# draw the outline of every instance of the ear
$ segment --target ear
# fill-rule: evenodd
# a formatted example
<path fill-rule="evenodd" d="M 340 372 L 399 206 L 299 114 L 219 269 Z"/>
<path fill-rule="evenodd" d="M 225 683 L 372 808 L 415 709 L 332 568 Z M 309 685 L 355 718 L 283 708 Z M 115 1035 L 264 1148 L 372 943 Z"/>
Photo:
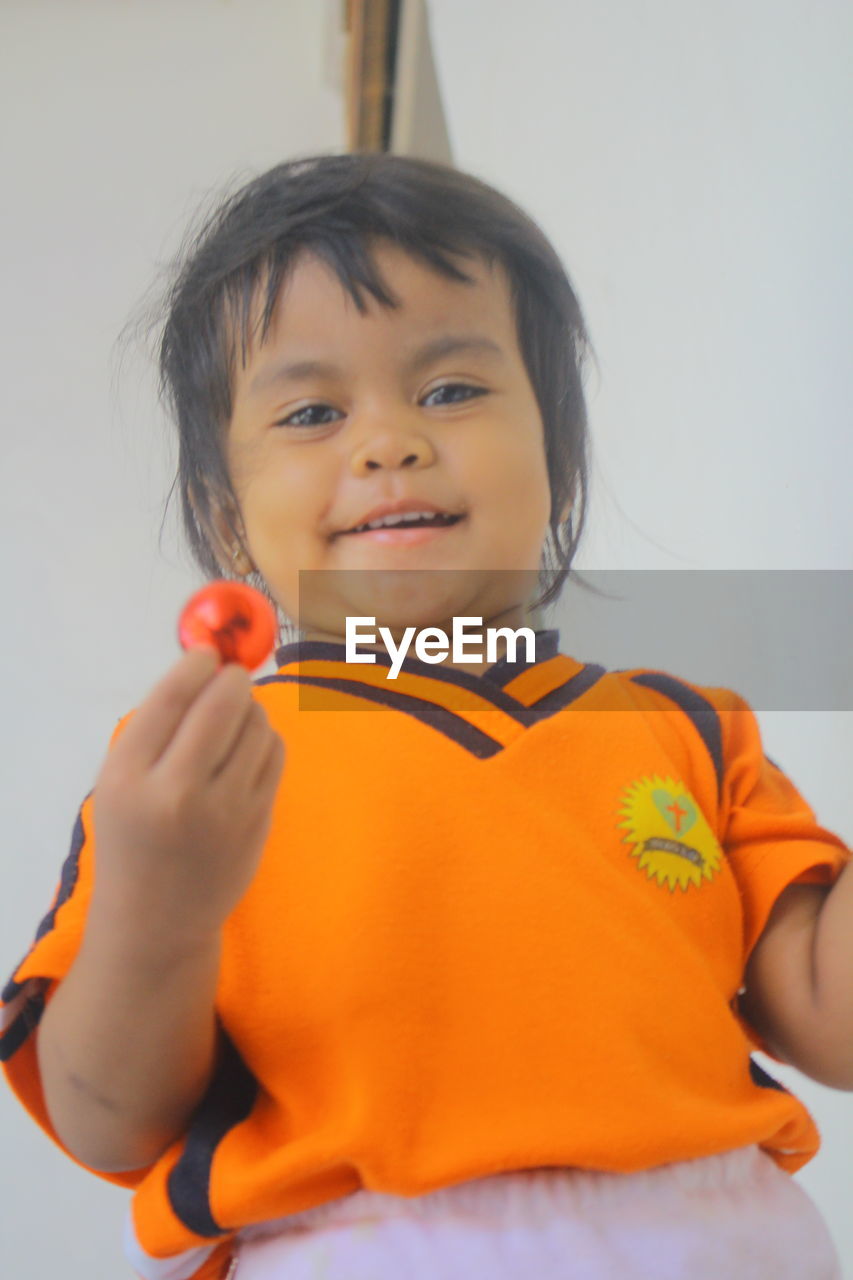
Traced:
<path fill-rule="evenodd" d="M 253 571 L 255 567 L 245 548 L 245 536 L 240 515 L 234 504 L 230 502 L 223 504 L 212 498 L 205 503 L 200 502 L 191 485 L 188 490 L 190 503 L 199 525 L 206 535 L 223 574 L 244 577 Z"/>

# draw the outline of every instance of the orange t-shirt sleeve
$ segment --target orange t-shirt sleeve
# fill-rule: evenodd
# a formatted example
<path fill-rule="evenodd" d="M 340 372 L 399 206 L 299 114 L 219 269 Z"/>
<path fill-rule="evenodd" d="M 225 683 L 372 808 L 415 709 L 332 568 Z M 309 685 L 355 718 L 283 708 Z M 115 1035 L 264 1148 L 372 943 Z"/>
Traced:
<path fill-rule="evenodd" d="M 744 917 L 743 970 L 767 923 L 775 902 L 787 887 L 794 884 L 833 885 L 853 855 L 839 837 L 819 824 L 814 812 L 785 773 L 765 755 L 757 718 L 744 699 L 727 691 L 714 691 L 722 726 L 724 767 L 719 830 L 720 840 L 740 890 Z M 779 1060 L 749 1024 L 743 1020 L 751 1039 L 761 1051 Z"/>
<path fill-rule="evenodd" d="M 82 804 L 74 826 L 70 847 L 51 906 L 38 927 L 34 941 L 26 955 L 13 971 L 0 996 L 0 1064 L 13 1092 L 46 1134 L 76 1163 L 82 1164 L 65 1146 L 54 1129 L 45 1104 L 36 1048 L 37 1028 L 47 1005 L 73 963 L 82 941 L 93 882 L 93 797 L 91 793 Z M 98 1176 L 121 1186 L 135 1187 L 147 1170 L 108 1173 L 82 1165 Z M 126 722 L 126 717 L 116 728 L 111 741 L 111 746 Z"/>

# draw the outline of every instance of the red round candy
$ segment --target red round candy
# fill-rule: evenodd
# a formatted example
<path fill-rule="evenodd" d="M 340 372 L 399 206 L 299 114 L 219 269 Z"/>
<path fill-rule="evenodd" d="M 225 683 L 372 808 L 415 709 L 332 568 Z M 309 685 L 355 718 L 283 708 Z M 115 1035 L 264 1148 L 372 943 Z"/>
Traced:
<path fill-rule="evenodd" d="M 179 618 L 178 635 L 183 649 L 214 646 L 219 652 L 224 662 L 237 662 L 251 671 L 260 666 L 276 646 L 277 622 L 275 613 L 267 598 L 248 584 L 228 581 L 218 581 L 205 586 L 189 599 Z"/>

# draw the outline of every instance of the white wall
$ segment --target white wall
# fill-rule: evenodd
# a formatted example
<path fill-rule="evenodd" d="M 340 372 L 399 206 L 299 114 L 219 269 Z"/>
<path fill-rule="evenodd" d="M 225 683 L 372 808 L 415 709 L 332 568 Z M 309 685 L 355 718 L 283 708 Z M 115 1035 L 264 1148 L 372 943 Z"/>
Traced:
<path fill-rule="evenodd" d="M 455 164 L 502 188 L 537 218 L 562 254 L 581 298 L 601 367 L 588 386 L 595 463 L 589 536 L 578 565 L 591 570 L 853 569 L 852 313 L 853 139 L 853 10 L 845 0 L 642 0 L 609 0 L 595 5 L 573 0 L 428 0 L 435 58 Z M 825 824 L 853 842 L 853 713 L 761 713 L 767 752 L 790 773 Z M 851 1279 L 853 1260 L 850 1189 L 853 1184 L 853 1095 L 832 1091 L 764 1058 L 763 1064 L 808 1104 L 824 1136 L 822 1152 L 796 1176 L 826 1216 Z M 571 652 L 571 613 L 565 608 L 552 617 Z M 626 636 L 623 665 L 631 665 L 631 636 Z"/>
<path fill-rule="evenodd" d="M 849 487 L 850 180 L 842 158 L 849 153 L 850 98 L 842 75 L 851 45 L 851 18 L 843 4 L 615 0 L 594 7 L 569 0 L 431 0 L 433 31 L 456 161 L 508 190 L 539 218 L 563 252 L 581 293 L 603 369 L 590 388 L 597 463 L 588 564 L 615 567 L 850 567 L 853 526 Z M 197 201 L 210 189 L 290 156 L 344 146 L 343 108 L 330 72 L 336 50 L 328 0 L 5 0 L 0 7 L 0 269 L 2 273 L 0 556 L 7 622 L 4 631 L 3 897 L 0 901 L 0 966 L 15 963 L 49 901 L 79 803 L 91 786 L 110 731 L 178 652 L 169 625 L 195 579 L 169 531 L 161 554 L 156 537 L 172 464 L 144 362 L 130 357 L 119 380 L 114 340 L 152 278 L 152 264 L 168 260 Z M 117 1230 L 126 1195 L 73 1168 L 1 1089 L 3 1263 L 10 1276 L 110 1280 L 127 1275 Z M 765 717 L 769 741 L 829 824 L 853 838 L 850 791 L 851 716 Z M 853 1247 L 847 1223 L 853 1137 L 850 1099 L 790 1074 L 824 1129 L 825 1149 L 800 1177 L 829 1217 L 853 1278 Z"/>
<path fill-rule="evenodd" d="M 0 8 L 0 277 L 3 283 L 0 317 L 0 390 L 3 629 L 3 895 L 0 904 L 0 963 L 5 981 L 50 902 L 79 804 L 90 789 L 113 726 L 180 653 L 171 629 L 182 601 L 198 583 L 168 534 L 161 555 L 156 540 L 173 467 L 147 364 L 131 348 L 121 370 L 115 341 L 155 274 L 176 248 L 187 220 L 207 191 L 293 156 L 344 148 L 342 90 L 335 84 L 337 0 L 73 0 L 4 0 Z M 120 1232 L 127 1195 L 75 1168 L 35 1127 L 5 1087 L 0 1090 L 2 1270 L 9 1277 L 67 1276 L 68 1280 L 117 1280 L 132 1273 L 121 1255 Z"/>

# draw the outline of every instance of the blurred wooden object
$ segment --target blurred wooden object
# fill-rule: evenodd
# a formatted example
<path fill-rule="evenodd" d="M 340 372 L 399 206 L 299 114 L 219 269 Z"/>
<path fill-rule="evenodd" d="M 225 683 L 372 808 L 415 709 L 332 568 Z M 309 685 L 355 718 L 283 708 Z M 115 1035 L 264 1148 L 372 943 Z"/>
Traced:
<path fill-rule="evenodd" d="M 453 164 L 452 154 L 432 49 L 426 0 L 343 0 L 343 27 L 347 34 L 346 87 L 348 146 L 349 151 L 387 151 Z"/>
<path fill-rule="evenodd" d="M 350 151 L 384 151 L 389 149 L 393 106 L 396 47 L 400 0 L 346 0 L 345 23 L 349 38 L 347 81 L 348 146 Z"/>

